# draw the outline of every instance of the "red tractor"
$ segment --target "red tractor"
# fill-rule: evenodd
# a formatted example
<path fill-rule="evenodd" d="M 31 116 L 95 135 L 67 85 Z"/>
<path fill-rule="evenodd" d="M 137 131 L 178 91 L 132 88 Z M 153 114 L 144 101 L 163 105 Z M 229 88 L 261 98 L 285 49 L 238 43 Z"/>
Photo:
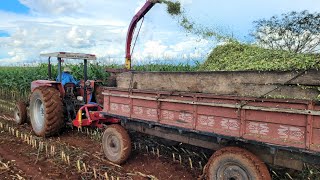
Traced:
<path fill-rule="evenodd" d="M 31 83 L 31 89 L 30 102 L 26 103 L 22 102 L 17 103 L 14 114 L 16 122 L 19 124 L 26 122 L 27 118 L 27 105 L 29 105 L 30 122 L 36 135 L 47 137 L 57 133 L 65 124 L 80 127 L 84 125 L 87 126 L 99 126 L 94 119 L 99 120 L 100 116 L 95 114 L 85 116 L 90 110 L 101 111 L 101 106 L 103 102 L 102 90 L 101 81 L 88 80 L 87 71 L 87 67 L 88 61 L 95 61 L 97 56 L 89 54 L 58 52 L 57 53 L 41 54 L 41 56 L 48 57 L 48 80 L 36 80 Z M 77 86 L 73 83 L 62 84 L 62 65 L 63 59 L 83 60 L 83 67 L 84 79 L 80 81 L 79 85 Z M 52 72 L 51 57 L 56 57 L 58 62 L 58 78 L 53 80 L 51 70 Z"/>
<path fill-rule="evenodd" d="M 27 118 L 27 105 L 29 106 L 31 125 L 36 135 L 41 136 L 48 137 L 58 132 L 64 124 L 69 124 L 77 127 L 88 126 L 101 128 L 106 127 L 102 140 L 102 145 L 106 158 L 115 164 L 120 164 L 126 161 L 130 154 L 131 150 L 131 140 L 125 128 L 121 126 L 121 120 L 105 113 L 101 106 L 104 102 L 102 92 L 102 87 L 97 86 L 97 81 L 87 80 L 87 61 L 96 59 L 95 55 L 74 53 L 59 52 L 59 53 L 42 54 L 42 56 L 49 57 L 48 62 L 49 62 L 48 69 L 49 79 L 51 79 L 51 70 L 50 57 L 57 57 L 58 63 L 58 77 L 57 81 L 53 80 L 36 80 L 31 83 L 31 88 L 32 92 L 29 103 L 19 102 L 17 103 L 14 115 L 17 123 L 21 124 L 25 122 Z M 72 84 L 67 84 L 63 86 L 61 82 L 62 64 L 62 58 L 69 59 L 84 59 L 84 80 L 82 80 L 78 88 Z M 137 24 L 154 5 L 160 1 L 157 0 L 148 0 L 133 18 L 128 29 L 126 44 L 126 58 L 124 70 L 110 70 L 112 74 L 131 70 L 131 47 L 134 31 Z"/>

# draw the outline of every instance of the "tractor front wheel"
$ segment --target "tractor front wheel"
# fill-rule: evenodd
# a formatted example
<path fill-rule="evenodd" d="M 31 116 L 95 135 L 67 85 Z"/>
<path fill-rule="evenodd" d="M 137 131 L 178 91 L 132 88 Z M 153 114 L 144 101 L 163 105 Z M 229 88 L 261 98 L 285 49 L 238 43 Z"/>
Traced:
<path fill-rule="evenodd" d="M 112 162 L 117 164 L 121 164 L 127 160 L 131 152 L 131 140 L 127 132 L 121 125 L 115 124 L 113 125 L 108 126 L 104 132 L 102 140 L 102 145 L 104 153 L 108 160 Z"/>
<path fill-rule="evenodd" d="M 26 103 L 25 103 L 21 101 L 20 101 L 16 103 L 14 111 L 14 121 L 18 124 L 20 125 L 21 124 L 25 123 L 27 120 L 27 108 Z"/>
<path fill-rule="evenodd" d="M 51 136 L 59 132 L 63 125 L 63 106 L 62 101 L 60 97 L 60 92 L 56 89 L 52 87 L 42 87 L 35 89 L 30 98 L 30 119 L 33 130 L 36 135 L 46 137 Z"/>

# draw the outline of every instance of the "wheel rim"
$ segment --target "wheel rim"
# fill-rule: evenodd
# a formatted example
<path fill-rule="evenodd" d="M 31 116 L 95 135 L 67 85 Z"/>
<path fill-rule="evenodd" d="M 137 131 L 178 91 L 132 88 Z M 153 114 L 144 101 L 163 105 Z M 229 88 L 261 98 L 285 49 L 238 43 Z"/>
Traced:
<path fill-rule="evenodd" d="M 108 135 L 106 139 L 105 147 L 108 154 L 110 154 L 110 156 L 115 157 L 119 154 L 121 148 L 120 141 L 116 136 L 111 134 L 112 135 Z"/>
<path fill-rule="evenodd" d="M 19 123 L 21 118 L 20 119 L 20 115 L 18 107 L 16 107 L 14 113 L 14 115 L 15 121 Z"/>
<path fill-rule="evenodd" d="M 36 131 L 40 131 L 42 128 L 43 130 L 44 122 L 45 117 L 44 119 L 45 110 L 42 102 L 41 99 L 36 99 L 35 104 L 34 103 L 35 108 L 33 110 L 35 126 L 34 127 Z"/>
<path fill-rule="evenodd" d="M 217 171 L 217 175 L 218 179 L 229 180 L 247 180 L 251 179 L 248 173 L 245 168 L 238 164 L 234 163 L 227 163 L 220 166 Z"/>

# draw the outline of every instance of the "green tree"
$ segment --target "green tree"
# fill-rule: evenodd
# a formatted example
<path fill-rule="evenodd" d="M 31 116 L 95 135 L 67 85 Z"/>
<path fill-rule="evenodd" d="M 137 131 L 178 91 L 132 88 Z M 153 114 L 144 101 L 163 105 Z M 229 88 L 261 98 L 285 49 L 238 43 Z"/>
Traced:
<path fill-rule="evenodd" d="M 285 50 L 296 53 L 312 53 L 319 52 L 320 38 L 320 13 L 311 13 L 306 10 L 301 12 L 297 12 L 293 11 L 279 16 L 274 16 L 269 19 L 262 19 L 253 22 L 255 26 L 255 30 L 252 34 L 255 38 L 258 44 L 264 47 L 272 49 Z"/>

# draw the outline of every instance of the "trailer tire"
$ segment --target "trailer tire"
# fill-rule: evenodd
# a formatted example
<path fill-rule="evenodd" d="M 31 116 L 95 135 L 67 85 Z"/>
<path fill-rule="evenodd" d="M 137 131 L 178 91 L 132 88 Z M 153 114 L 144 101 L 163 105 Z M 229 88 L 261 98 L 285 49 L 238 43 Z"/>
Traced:
<path fill-rule="evenodd" d="M 267 167 L 264 162 L 263 162 L 256 156 L 250 152 L 244 149 L 236 147 L 226 147 L 215 152 L 209 160 L 204 170 L 205 175 L 207 180 L 233 179 L 236 180 L 271 180 L 270 174 Z"/>
<path fill-rule="evenodd" d="M 32 127 L 34 132 L 37 136 L 48 137 L 53 135 L 59 132 L 64 124 L 63 105 L 62 100 L 60 96 L 60 92 L 56 89 L 52 87 L 40 87 L 35 89 L 31 95 L 30 100 L 30 119 Z"/>
<path fill-rule="evenodd" d="M 108 126 L 104 132 L 102 139 L 102 145 L 104 153 L 108 160 L 116 164 L 121 164 L 125 162 L 128 158 L 130 156 L 131 150 L 131 140 L 128 133 L 121 125 L 116 124 Z"/>
<path fill-rule="evenodd" d="M 27 120 L 27 106 L 25 102 L 21 101 L 20 101 L 16 103 L 14 111 L 14 121 L 18 124 L 20 125 L 25 123 Z"/>

